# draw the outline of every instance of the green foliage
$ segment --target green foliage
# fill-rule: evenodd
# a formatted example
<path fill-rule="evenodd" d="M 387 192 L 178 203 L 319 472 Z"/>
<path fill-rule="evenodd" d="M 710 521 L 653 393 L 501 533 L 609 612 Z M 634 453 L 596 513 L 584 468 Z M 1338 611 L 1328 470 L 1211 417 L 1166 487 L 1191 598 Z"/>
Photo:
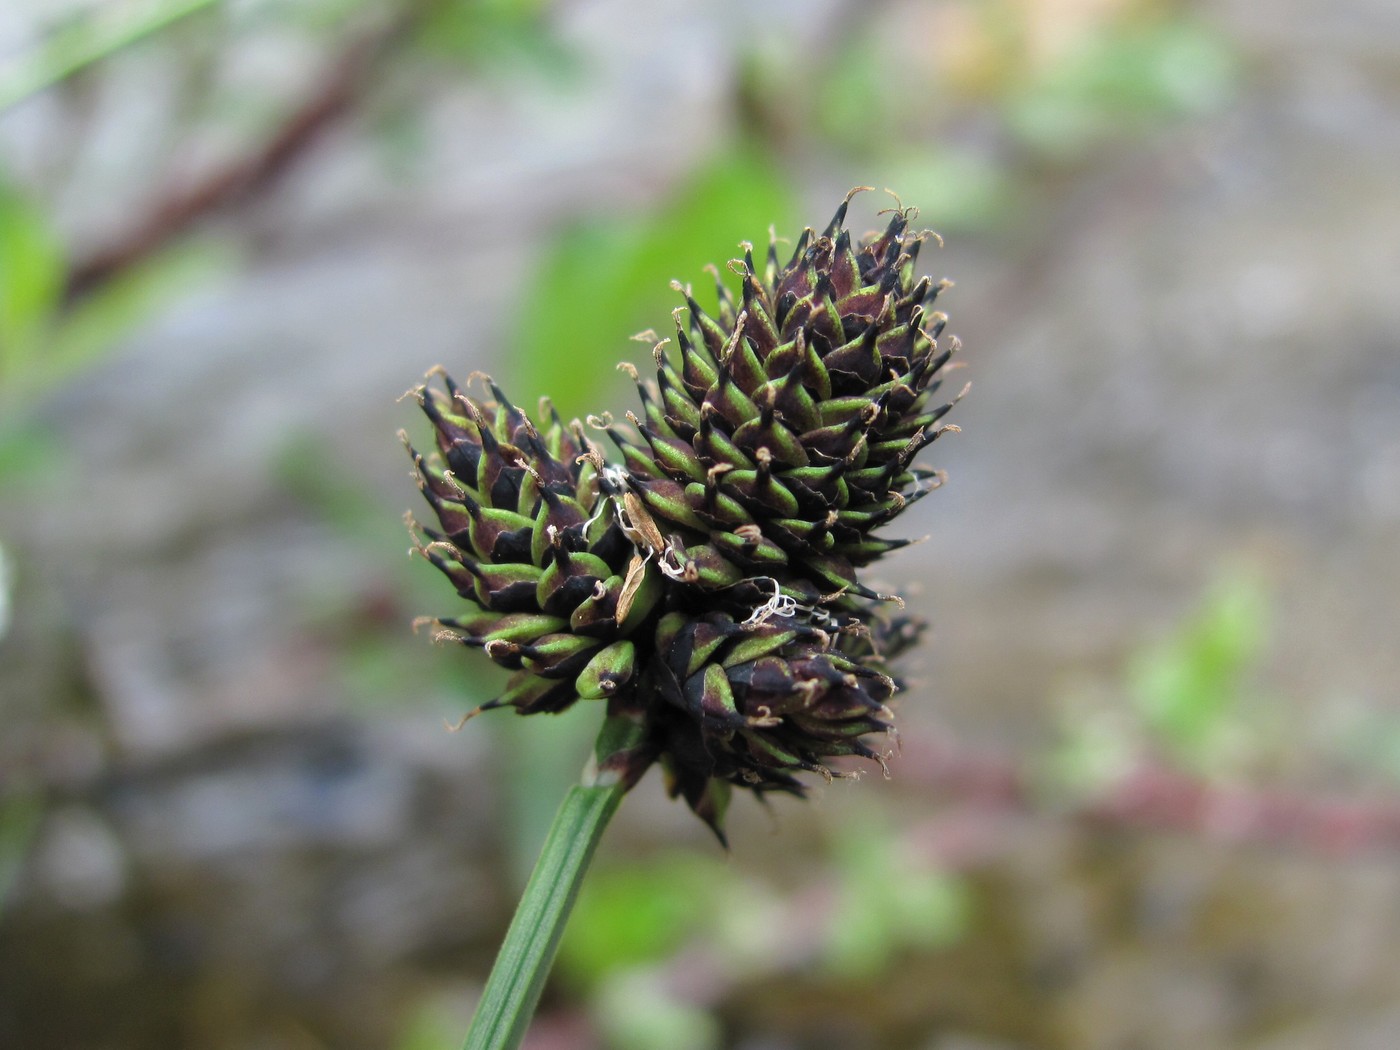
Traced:
<path fill-rule="evenodd" d="M 897 188 L 903 200 L 918 203 L 921 225 L 931 225 L 940 232 L 1002 229 L 1014 225 L 1023 213 L 1014 183 L 1005 167 L 972 150 L 939 147 L 907 151 L 875 161 L 869 166 L 871 183 Z M 931 266 L 932 255 L 920 257 L 926 268 Z"/>
<path fill-rule="evenodd" d="M 1137 759 L 1138 746 L 1130 720 L 1122 717 L 1119 711 L 1081 711 L 1071 710 L 1062 715 L 1060 739 L 1041 764 L 1046 789 L 1055 795 L 1066 793 L 1073 798 L 1092 797 L 1124 776 Z"/>
<path fill-rule="evenodd" d="M 0 112 L 81 70 L 163 30 L 182 19 L 217 4 L 220 0 L 165 0 L 160 3 L 91 5 L 87 11 L 67 21 L 36 48 L 18 55 L 0 67 Z"/>
<path fill-rule="evenodd" d="M 529 71 L 560 79 L 578 71 L 576 62 L 546 23 L 552 0 L 441 0 L 424 6 L 415 39 L 420 51 L 430 57 L 442 58 L 474 68 L 483 68 L 513 73 L 523 64 Z"/>
<path fill-rule="evenodd" d="M 1168 637 L 1144 649 L 1131 662 L 1128 679 L 1131 702 L 1150 733 L 1180 763 L 1209 772 L 1226 759 L 1245 731 L 1241 719 L 1249 698 L 1249 679 L 1260 659 L 1268 635 L 1269 603 L 1260 585 L 1248 576 L 1236 574 L 1224 577 L 1209 593 L 1200 611 Z"/>
<path fill-rule="evenodd" d="M 688 854 L 666 856 L 648 863 L 598 869 L 582 893 L 560 952 L 560 970 L 569 980 L 587 987 L 595 987 L 613 975 L 664 959 L 713 921 L 714 910 L 728 894 L 726 889 L 737 877 L 713 860 Z"/>
<path fill-rule="evenodd" d="M 271 473 L 283 489 L 309 508 L 337 535 L 379 551 L 392 542 L 406 546 L 406 532 L 402 523 L 385 514 L 385 508 L 373 496 L 369 487 L 338 454 L 332 439 L 304 431 L 291 434 L 273 457 L 270 465 Z M 425 590 L 431 596 L 437 592 Z"/>
<path fill-rule="evenodd" d="M 784 52 L 757 55 L 746 75 L 758 111 L 777 127 L 803 126 L 847 154 L 861 181 L 898 188 L 907 200 L 918 201 L 925 220 L 941 230 L 998 228 L 1019 221 L 1021 199 L 1033 186 L 1043 159 L 1081 163 L 1100 145 L 1175 118 L 1217 110 L 1234 92 L 1238 63 L 1229 39 L 1211 26 L 1172 7 L 1131 2 L 1100 13 L 1065 31 L 1073 37 L 1060 53 L 1044 54 L 1033 22 L 1020 5 L 1002 0 L 949 4 L 951 41 L 927 35 L 920 40 L 928 59 L 921 63 L 890 63 L 890 44 L 877 27 L 847 34 L 833 52 L 815 91 L 800 95 L 789 86 L 801 82 L 806 57 Z M 984 131 L 967 144 L 939 130 L 968 120 Z M 1027 147 L 1019 151 L 989 148 L 999 138 Z"/>
<path fill-rule="evenodd" d="M 511 357 L 512 388 L 524 391 L 526 405 L 548 391 L 565 417 L 596 411 L 610 400 L 606 395 L 615 377 L 611 363 L 640 354 L 627 338 L 645 327 L 664 333 L 679 299 L 667 284 L 670 276 L 695 285 L 697 297 L 707 307 L 715 300 L 712 282 L 701 270 L 706 263 L 721 264 L 739 254 L 737 242 L 776 221 L 780 233 L 796 233 L 790 227 L 795 206 L 789 189 L 769 159 L 751 147 L 722 150 L 716 159 L 645 215 L 587 220 L 564 230 L 537 270 L 538 275 L 517 312 L 516 342 Z"/>
<path fill-rule="evenodd" d="M 394 1050 L 441 1050 L 454 1046 L 469 1019 L 462 1017 L 448 1005 L 433 999 L 428 999 L 410 1010 L 393 1045 Z"/>
<path fill-rule="evenodd" d="M 1082 800 L 1107 790 L 1143 761 L 1145 751 L 1155 752 L 1181 768 L 1206 776 L 1221 776 L 1258 757 L 1271 728 L 1252 685 L 1268 643 L 1270 613 L 1268 595 L 1257 579 L 1243 572 L 1226 572 L 1211 587 L 1196 610 L 1162 638 L 1143 645 L 1129 658 L 1123 685 L 1073 693 L 1060 712 L 1060 738 L 1040 765 L 1043 788 L 1052 795 Z"/>
<path fill-rule="evenodd" d="M 176 244 L 120 272 L 84 298 L 68 307 L 54 322 L 52 338 L 35 373 L 44 386 L 51 386 L 94 362 L 177 298 L 231 270 L 237 257 L 227 242 L 213 238 L 193 238 Z"/>
<path fill-rule="evenodd" d="M 16 188 L 0 177 L 0 381 L 8 382 L 19 368 L 35 353 L 60 302 L 66 263 L 60 240 L 40 208 Z"/>
<path fill-rule="evenodd" d="M 15 186 L 0 171 L 0 478 L 8 481 L 39 480 L 61 453 L 53 437 L 36 424 L 29 409 L 36 398 L 98 359 L 175 296 L 227 266 L 227 254 L 216 241 L 194 241 L 172 248 L 128 269 L 77 303 L 64 302 L 68 257 L 48 213 L 38 201 Z"/>
<path fill-rule="evenodd" d="M 899 69 L 890 69 L 888 51 L 868 33 L 852 35 L 836 53 L 828 71 L 818 82 L 819 101 L 811 115 L 814 128 L 829 140 L 857 155 L 884 154 L 905 138 L 901 125 L 907 114 L 907 91 L 910 85 Z"/>
<path fill-rule="evenodd" d="M 941 231 L 993 228 L 1015 221 L 1015 189 L 1004 164 L 976 150 L 945 143 L 934 144 L 920 129 L 929 116 L 928 106 L 909 107 L 909 97 L 927 92 L 933 75 L 891 67 L 887 48 L 869 34 L 857 34 L 837 51 L 830 70 L 818 87 L 818 100 L 810 116 L 814 129 L 853 158 L 859 179 L 879 187 L 896 187 L 904 201 L 917 202 L 921 217 Z M 941 105 L 951 102 L 951 93 L 945 93 Z"/>
<path fill-rule="evenodd" d="M 954 945 L 967 931 L 972 917 L 967 885 L 958 877 L 911 856 L 904 843 L 878 820 L 849 821 L 835 844 L 833 861 L 839 882 L 838 901 L 828 928 L 825 955 L 826 967 L 847 977 L 871 978 L 886 970 L 899 954 L 906 951 L 932 951 Z"/>
<path fill-rule="evenodd" d="M 1023 141 L 1046 154 L 1061 158 L 1073 157 L 1111 135 L 1148 126 L 1164 118 L 1208 111 L 1226 102 L 1234 87 L 1236 71 L 1235 55 L 1224 37 L 1206 24 L 1180 17 L 1102 25 L 1061 59 L 1034 73 L 1008 95 L 1006 112 L 1009 127 Z"/>
<path fill-rule="evenodd" d="M 715 1050 L 722 1045 L 722 1031 L 719 1021 L 702 1008 L 682 1000 L 652 971 L 638 970 L 620 974 L 608 981 L 595 998 L 593 1015 L 607 1046 L 612 1050 L 653 1050 L 662 1046 L 668 1050 Z"/>
<path fill-rule="evenodd" d="M 81 300 L 68 305 L 63 299 L 68 260 L 56 231 L 41 205 L 0 178 L 0 414 L 7 432 L 20 420 L 16 406 L 94 362 L 174 297 L 229 266 L 229 253 L 219 241 L 203 240 L 184 242 L 125 270 Z M 0 445 L 9 436 L 0 433 Z"/>
<path fill-rule="evenodd" d="M 541 719 L 527 720 L 506 712 L 471 723 L 470 730 L 490 733 L 504 800 L 505 819 L 501 823 L 502 843 L 515 884 L 523 886 L 552 821 L 558 798 L 578 779 L 589 739 L 598 733 L 602 704 Z M 485 672 L 475 664 L 469 669 L 458 653 L 451 653 L 456 672 L 464 681 L 454 694 L 463 698 L 464 707 L 500 694 L 506 682 L 493 671 Z"/>

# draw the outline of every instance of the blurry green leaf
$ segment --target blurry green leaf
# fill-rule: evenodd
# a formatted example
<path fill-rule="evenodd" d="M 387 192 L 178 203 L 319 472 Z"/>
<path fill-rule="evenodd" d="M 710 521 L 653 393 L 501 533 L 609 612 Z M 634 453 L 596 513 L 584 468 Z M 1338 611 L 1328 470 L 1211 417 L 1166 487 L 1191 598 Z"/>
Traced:
<path fill-rule="evenodd" d="M 931 951 L 956 943 L 968 930 L 971 912 L 968 890 L 960 877 L 924 864 L 908 854 L 899 838 L 877 821 L 866 821 L 844 828 L 833 849 L 833 862 L 840 882 L 837 903 L 830 920 L 824 954 L 826 967 L 848 977 L 873 977 L 887 968 L 899 952 L 911 950 Z"/>
<path fill-rule="evenodd" d="M 896 929 L 902 946 L 928 951 L 950 946 L 958 941 L 967 930 L 970 916 L 970 903 L 966 885 L 962 879 L 948 872 L 936 869 L 920 871 L 916 869 L 890 883 L 890 907 L 897 919 Z"/>
<path fill-rule="evenodd" d="M 20 348 L 0 356 L 0 419 L 15 412 L 28 399 L 98 360 L 173 299 L 230 266 L 230 253 L 223 241 L 198 239 L 178 244 L 122 272 L 67 309 L 59 309 L 63 271 L 53 274 L 54 255 L 46 249 L 38 249 L 13 301 L 26 304 L 10 313 L 20 337 L 7 342 L 0 331 L 0 349 Z M 0 297 L 11 284 L 9 267 L 0 268 Z M 0 239 L 5 225 L 0 219 Z"/>
<path fill-rule="evenodd" d="M 429 141 L 422 108 L 415 99 L 405 98 L 385 107 L 373 118 L 370 128 L 372 139 L 389 174 L 395 179 L 407 181 L 419 173 L 429 151 Z"/>
<path fill-rule="evenodd" d="M 56 324 L 42 362 L 42 380 L 46 384 L 57 382 L 99 359 L 159 311 L 181 295 L 231 269 L 235 257 L 227 242 L 217 239 L 199 238 L 179 243 L 117 274 L 77 303 Z"/>
<path fill-rule="evenodd" d="M 895 190 L 904 202 L 919 207 L 919 226 L 927 225 L 941 233 L 959 230 L 982 230 L 1010 225 L 1017 220 L 1015 190 L 1004 169 L 986 157 L 969 151 L 928 149 L 873 164 L 869 170 L 872 183 Z M 930 268 L 936 256 L 929 251 L 936 245 L 928 243 L 920 257 L 921 272 Z"/>
<path fill-rule="evenodd" d="M 429 5 L 420 21 L 416 39 L 419 48 L 430 56 L 439 56 L 473 66 L 487 66 L 507 72 L 516 72 L 523 64 L 533 72 L 556 78 L 566 77 L 577 69 L 577 63 L 547 22 L 550 0 L 440 0 Z"/>
<path fill-rule="evenodd" d="M 565 231 L 539 266 L 517 314 L 516 340 L 509 386 L 529 402 L 548 392 L 565 416 L 599 411 L 615 381 L 617 361 L 640 358 L 646 352 L 627 339 L 640 330 L 650 328 L 665 336 L 679 298 L 668 286 L 672 278 L 693 284 L 702 304 L 714 303 L 713 281 L 701 268 L 708 262 L 719 266 L 739 254 L 738 242 L 763 238 L 771 223 L 792 236 L 789 224 L 795 205 L 785 182 L 769 160 L 749 147 L 726 150 L 655 210 L 647 214 L 585 221 Z"/>
<path fill-rule="evenodd" d="M 726 896 L 726 885 L 734 878 L 725 868 L 702 857 L 684 855 L 626 867 L 596 868 L 578 900 L 559 955 L 560 971 L 581 984 L 596 985 L 608 975 L 662 960 L 697 932 L 709 925 L 711 908 Z"/>
<path fill-rule="evenodd" d="M 1092 797 L 1127 774 L 1137 758 L 1138 746 L 1136 738 L 1117 711 L 1082 712 L 1076 711 L 1063 718 L 1061 737 L 1042 767 L 1048 781 L 1045 786 L 1053 791 L 1065 792 L 1076 798 Z"/>
<path fill-rule="evenodd" d="M 592 741 L 597 735 L 604 711 L 602 704 L 583 702 L 560 714 L 526 720 L 505 711 L 495 712 L 469 724 L 469 730 L 491 733 L 506 806 L 503 841 L 517 886 L 524 887 L 551 824 L 560 798 L 570 786 L 577 783 Z M 483 668 L 465 652 L 458 661 L 477 683 L 467 695 L 479 694 Z"/>
<path fill-rule="evenodd" d="M 408 531 L 400 520 L 386 511 L 370 484 L 354 474 L 351 464 L 338 454 L 332 439 L 304 431 L 290 435 L 273 457 L 270 467 L 272 474 L 285 491 L 316 514 L 336 535 L 364 543 L 366 547 L 381 551 L 392 546 L 408 548 Z"/>
<path fill-rule="evenodd" d="M 40 208 L 0 178 L 0 385 L 8 383 L 40 347 L 42 331 L 50 321 L 59 304 L 65 271 L 64 253 L 58 237 Z"/>
<path fill-rule="evenodd" d="M 872 977 L 884 970 L 892 959 L 897 947 L 897 932 L 891 921 L 891 912 L 871 886 L 859 886 L 843 883 L 840 900 L 831 917 L 825 944 L 824 958 L 828 968 L 848 977 Z"/>
<path fill-rule="evenodd" d="M 714 1050 L 722 1045 L 722 1031 L 718 1021 L 701 1008 L 681 1000 L 654 975 L 641 970 L 618 975 L 607 981 L 595 999 L 593 1015 L 609 1050 Z"/>
<path fill-rule="evenodd" d="M 51 425 L 41 423 L 29 417 L 15 414 L 10 418 L 0 418 L 0 492 L 12 493 L 20 486 L 52 479 L 63 474 L 68 465 L 69 454 L 61 439 Z"/>
<path fill-rule="evenodd" d="M 21 53 L 0 66 L 0 111 L 143 39 L 192 14 L 215 5 L 219 0 L 128 0 L 96 4 L 54 32 L 38 47 Z"/>
<path fill-rule="evenodd" d="M 458 1046 L 461 1040 L 461 1032 L 467 1028 L 472 1012 L 466 1004 L 452 1002 L 442 997 L 435 996 L 418 1004 L 410 1010 L 393 1045 L 393 1050 L 440 1050 Z"/>
<path fill-rule="evenodd" d="M 1109 135 L 1136 130 L 1164 118 L 1210 111 L 1227 101 L 1235 85 L 1237 61 L 1226 37 L 1205 23 L 1189 19 L 1163 19 L 1144 23 L 1130 22 L 1100 28 L 1049 69 L 1034 77 L 1009 97 L 1007 118 L 1011 128 L 1022 140 L 1051 155 L 1069 157 Z"/>
<path fill-rule="evenodd" d="M 1245 697 L 1246 680 L 1259 659 L 1268 631 L 1268 601 L 1258 582 L 1238 574 L 1222 580 L 1209 595 L 1202 610 L 1171 637 L 1145 650 L 1133 662 L 1128 675 L 1133 702 L 1150 730 L 1164 742 L 1178 759 L 1202 768 L 1211 766 L 1234 727 Z"/>
<path fill-rule="evenodd" d="M 897 68 L 893 68 L 887 48 L 868 32 L 848 37 L 822 76 L 817 79 L 818 100 L 811 117 L 816 128 L 831 141 L 858 153 L 881 152 L 901 140 L 900 118 L 908 108 L 907 88 Z"/>
<path fill-rule="evenodd" d="M 265 27 L 269 22 L 305 29 L 318 34 L 335 33 L 343 29 L 349 21 L 367 9 L 384 9 L 383 0 L 243 0 L 234 4 L 224 3 L 221 13 L 227 27 L 234 32 Z"/>

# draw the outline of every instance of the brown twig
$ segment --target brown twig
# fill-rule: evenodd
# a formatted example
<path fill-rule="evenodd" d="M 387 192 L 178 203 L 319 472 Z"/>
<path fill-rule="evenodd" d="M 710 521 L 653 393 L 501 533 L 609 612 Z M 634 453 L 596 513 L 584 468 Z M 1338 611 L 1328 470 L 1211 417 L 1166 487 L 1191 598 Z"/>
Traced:
<path fill-rule="evenodd" d="M 186 188 L 171 190 L 114 242 L 75 262 L 67 275 L 65 295 L 71 303 L 147 257 L 206 218 L 265 191 L 284 175 L 332 125 L 352 111 L 367 85 L 372 68 L 403 35 L 411 20 L 405 15 L 356 38 L 334 59 L 306 98 L 296 106 L 257 150 L 233 161 Z"/>

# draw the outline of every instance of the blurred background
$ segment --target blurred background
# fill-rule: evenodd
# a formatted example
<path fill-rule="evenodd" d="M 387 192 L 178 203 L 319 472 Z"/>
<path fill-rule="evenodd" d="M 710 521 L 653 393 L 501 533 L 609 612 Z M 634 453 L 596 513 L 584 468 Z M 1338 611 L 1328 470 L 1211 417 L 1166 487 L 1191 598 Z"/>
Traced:
<path fill-rule="evenodd" d="M 958 286 L 944 296 L 974 387 L 932 460 L 951 482 L 899 522 L 904 535 L 932 535 L 883 570 L 935 629 L 912 664 L 893 776 L 817 787 L 812 803 L 735 801 L 729 854 L 649 775 L 609 830 L 528 1046 L 690 1050 L 1392 1048 L 1400 1037 L 1400 195 L 1400 10 L 1389 0 L 722 0 L 8 0 L 0 9 L 0 1045 L 31 1048 L 437 1048 L 457 1045 L 548 819 L 588 747 L 598 710 L 526 720 L 500 714 L 444 730 L 497 684 L 484 662 L 410 633 L 414 615 L 452 612 L 455 596 L 408 548 L 400 516 L 420 502 L 394 431 L 424 429 L 401 395 L 431 366 L 489 370 L 521 405 L 548 391 L 568 415 L 632 406 L 617 360 L 646 361 L 631 333 L 669 327 L 673 277 L 710 288 L 701 266 L 738 255 L 737 242 L 824 224 L 849 186 L 890 187 L 947 241 L 920 263 Z M 891 196 L 858 196 L 851 226 L 873 229 Z"/>

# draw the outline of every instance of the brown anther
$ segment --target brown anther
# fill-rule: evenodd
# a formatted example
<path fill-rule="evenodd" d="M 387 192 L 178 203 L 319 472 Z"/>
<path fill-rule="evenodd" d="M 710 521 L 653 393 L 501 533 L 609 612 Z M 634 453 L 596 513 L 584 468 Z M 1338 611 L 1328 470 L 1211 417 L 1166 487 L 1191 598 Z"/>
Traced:
<path fill-rule="evenodd" d="M 645 576 L 645 559 L 639 555 L 634 554 L 630 561 L 622 589 L 618 598 L 614 619 L 620 625 L 626 618 Z"/>
<path fill-rule="evenodd" d="M 659 552 L 665 549 L 666 542 L 654 520 L 642 501 L 633 491 L 629 490 L 623 493 L 623 503 L 630 531 L 638 534 L 649 551 Z"/>

